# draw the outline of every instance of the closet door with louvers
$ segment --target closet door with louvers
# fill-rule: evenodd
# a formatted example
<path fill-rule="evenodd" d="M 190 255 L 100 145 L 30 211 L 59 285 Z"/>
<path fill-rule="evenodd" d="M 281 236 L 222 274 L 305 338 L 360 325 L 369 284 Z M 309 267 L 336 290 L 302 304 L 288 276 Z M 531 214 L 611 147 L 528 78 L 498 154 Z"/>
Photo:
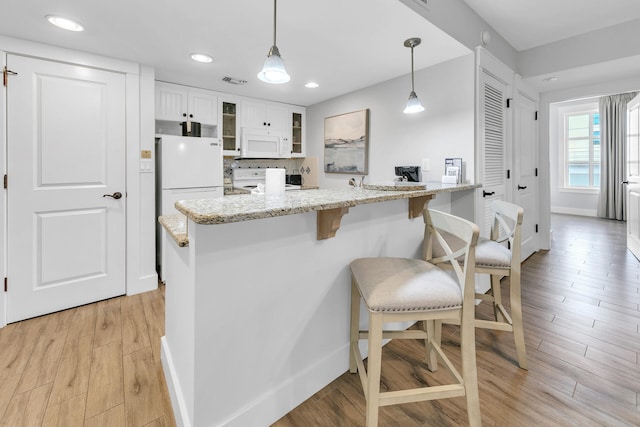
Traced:
<path fill-rule="evenodd" d="M 477 208 L 477 218 L 481 236 L 489 237 L 491 228 L 492 218 L 491 204 L 494 200 L 508 200 L 506 180 L 508 152 L 507 142 L 507 124 L 506 103 L 509 86 L 481 68 L 479 79 L 480 104 L 479 113 L 479 135 L 480 139 L 479 150 L 479 182 L 484 186 L 479 194 Z"/>

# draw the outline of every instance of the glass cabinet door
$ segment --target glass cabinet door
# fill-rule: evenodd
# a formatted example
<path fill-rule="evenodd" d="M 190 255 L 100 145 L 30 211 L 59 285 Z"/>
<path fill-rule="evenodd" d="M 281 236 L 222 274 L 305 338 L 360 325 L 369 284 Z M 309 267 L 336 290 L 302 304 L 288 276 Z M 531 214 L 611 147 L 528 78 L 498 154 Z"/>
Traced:
<path fill-rule="evenodd" d="M 222 128 L 223 150 L 228 151 L 236 151 L 237 145 L 237 137 L 236 133 L 237 129 L 236 123 L 237 117 L 237 107 L 236 103 L 224 102 L 222 104 Z"/>
<path fill-rule="evenodd" d="M 303 133 L 302 124 L 302 114 L 294 112 L 292 115 L 292 154 L 302 154 L 302 137 Z"/>

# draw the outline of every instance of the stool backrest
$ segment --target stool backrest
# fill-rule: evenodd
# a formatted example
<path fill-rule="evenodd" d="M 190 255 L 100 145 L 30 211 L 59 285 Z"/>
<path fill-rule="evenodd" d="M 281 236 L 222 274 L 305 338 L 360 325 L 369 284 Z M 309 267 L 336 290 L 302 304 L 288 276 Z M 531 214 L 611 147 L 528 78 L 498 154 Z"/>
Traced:
<path fill-rule="evenodd" d="M 502 242 L 509 240 L 511 247 L 516 243 L 515 240 L 521 240 L 520 229 L 522 224 L 524 211 L 522 207 L 511 203 L 499 200 L 495 200 L 492 205 L 492 210 L 494 214 L 494 218 L 491 231 L 491 239 L 495 241 Z"/>
<path fill-rule="evenodd" d="M 447 263 L 451 264 L 461 286 L 466 289 L 465 283 L 472 283 L 470 287 L 473 294 L 473 267 L 475 263 L 475 247 L 478 241 L 479 229 L 477 225 L 462 218 L 446 213 L 426 208 L 423 213 L 425 224 L 425 231 L 424 252 L 425 260 L 434 264 Z M 443 234 L 454 235 L 456 244 L 450 245 L 451 239 L 446 240 Z M 434 242 L 440 249 L 437 257 L 433 256 Z"/>

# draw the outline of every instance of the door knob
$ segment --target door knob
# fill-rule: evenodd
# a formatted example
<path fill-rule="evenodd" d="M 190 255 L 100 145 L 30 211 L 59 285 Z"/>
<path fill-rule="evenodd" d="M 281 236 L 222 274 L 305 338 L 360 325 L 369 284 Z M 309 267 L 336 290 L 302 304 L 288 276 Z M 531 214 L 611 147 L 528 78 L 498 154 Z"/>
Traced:
<path fill-rule="evenodd" d="M 495 194 L 495 192 L 488 192 L 484 190 L 483 191 L 483 197 L 485 197 L 490 196 Z"/>
<path fill-rule="evenodd" d="M 101 197 L 110 197 L 114 199 L 120 199 L 122 197 L 122 193 L 118 192 L 114 192 L 113 194 L 105 194 Z"/>
<path fill-rule="evenodd" d="M 521 186 L 519 185 L 517 186 L 518 190 L 522 190 L 527 188 L 527 186 Z"/>

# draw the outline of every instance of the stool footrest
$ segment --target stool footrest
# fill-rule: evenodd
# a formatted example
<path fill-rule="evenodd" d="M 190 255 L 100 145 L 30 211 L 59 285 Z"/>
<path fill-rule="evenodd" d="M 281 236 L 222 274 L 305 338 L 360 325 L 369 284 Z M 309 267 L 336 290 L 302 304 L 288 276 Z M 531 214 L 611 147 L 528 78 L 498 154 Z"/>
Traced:
<path fill-rule="evenodd" d="M 386 392 L 380 393 L 379 402 L 379 406 L 385 406 L 422 401 L 465 396 L 465 390 L 464 385 L 453 384 L 451 385 L 434 386 L 426 388 L 420 388 L 397 391 Z"/>

